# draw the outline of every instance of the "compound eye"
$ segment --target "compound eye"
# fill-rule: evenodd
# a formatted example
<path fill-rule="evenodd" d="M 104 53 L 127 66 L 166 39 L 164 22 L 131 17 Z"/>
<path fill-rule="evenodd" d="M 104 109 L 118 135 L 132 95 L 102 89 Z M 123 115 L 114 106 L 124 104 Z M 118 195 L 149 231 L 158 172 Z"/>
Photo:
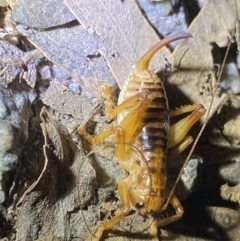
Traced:
<path fill-rule="evenodd" d="M 142 202 L 138 202 L 140 203 L 136 203 L 136 208 L 139 209 L 143 208 L 144 207 L 144 203 Z"/>

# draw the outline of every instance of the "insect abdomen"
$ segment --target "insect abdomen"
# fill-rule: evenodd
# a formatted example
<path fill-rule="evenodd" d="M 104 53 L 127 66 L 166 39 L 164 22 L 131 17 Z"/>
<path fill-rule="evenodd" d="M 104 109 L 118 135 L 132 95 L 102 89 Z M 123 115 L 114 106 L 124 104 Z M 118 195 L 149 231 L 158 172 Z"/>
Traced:
<path fill-rule="evenodd" d="M 169 126 L 168 105 L 166 96 L 165 91 L 163 85 L 161 81 L 156 74 L 149 71 L 143 71 L 145 72 L 137 75 L 134 73 L 130 75 L 128 83 L 124 88 L 121 94 L 121 98 L 119 102 L 121 102 L 139 92 L 148 91 L 155 96 L 153 100 L 146 110 L 143 117 L 140 121 L 137 129 L 134 136 L 129 142 L 134 145 L 141 151 L 145 158 L 151 175 L 154 180 L 154 176 L 158 176 L 156 181 L 152 183 L 152 189 L 164 189 L 166 184 L 165 166 L 165 162 L 167 150 L 167 145 Z M 124 118 L 128 111 L 125 111 L 121 117 L 118 117 L 118 119 Z"/>

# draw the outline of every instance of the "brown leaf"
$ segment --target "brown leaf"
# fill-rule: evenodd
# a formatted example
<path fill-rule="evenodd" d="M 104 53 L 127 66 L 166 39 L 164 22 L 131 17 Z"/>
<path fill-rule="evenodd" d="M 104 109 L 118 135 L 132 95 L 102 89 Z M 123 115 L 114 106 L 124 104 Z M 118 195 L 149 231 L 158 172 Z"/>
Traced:
<path fill-rule="evenodd" d="M 215 43 L 220 47 L 227 47 L 229 40 L 232 40 L 236 27 L 237 17 L 239 13 L 236 12 L 236 4 L 235 0 L 226 1 L 224 0 L 219 1 L 215 0 L 206 1 L 204 6 L 198 15 L 191 24 L 187 31 L 193 35 L 193 39 L 189 41 L 188 45 L 179 44 L 173 53 L 175 66 L 178 66 L 184 69 L 197 70 L 212 70 L 213 68 L 212 44 Z M 221 16 L 225 16 L 224 21 L 218 21 L 223 17 Z"/>
<path fill-rule="evenodd" d="M 99 87 L 105 83 L 108 83 L 114 86 L 115 80 L 104 59 L 99 53 L 99 41 L 97 37 L 86 30 L 81 26 L 75 22 L 74 22 L 60 28 L 56 28 L 44 31 L 39 31 L 31 29 L 27 32 L 29 41 L 37 48 L 51 61 L 56 64 L 71 76 L 78 81 L 94 95 L 99 98 L 101 98 L 101 90 Z"/>
<path fill-rule="evenodd" d="M 216 86 L 216 82 L 214 70 L 214 64 L 212 49 L 213 51 L 213 44 L 216 44 L 220 47 L 225 47 L 232 38 L 238 21 L 237 17 L 239 14 L 237 11 L 235 0 L 229 1 L 224 0 L 220 1 L 211 0 L 206 2 L 198 15 L 187 30 L 193 35 L 193 39 L 189 40 L 188 44 L 180 43 L 174 51 L 173 53 L 174 65 L 180 70 L 175 75 L 171 77 L 171 83 L 175 85 L 180 93 L 176 93 L 177 102 L 183 105 L 191 102 L 203 104 L 206 108 L 209 108 L 209 104 L 212 99 L 214 90 Z M 226 101 L 227 97 L 226 95 L 215 97 L 215 98 L 212 110 L 211 111 L 210 116 Z M 219 21 L 223 16 L 225 16 L 224 21 Z M 184 100 L 181 95 L 186 96 Z"/>
<path fill-rule="evenodd" d="M 72 159 L 74 156 L 75 151 L 76 153 L 76 146 L 73 144 L 72 139 L 67 130 L 63 125 L 52 116 L 49 114 L 45 107 L 44 106 L 40 114 L 40 117 L 43 122 L 41 125 L 45 141 L 45 147 L 50 147 L 53 151 L 56 157 L 62 162 L 64 161 L 66 165 L 70 166 L 72 163 Z"/>
<path fill-rule="evenodd" d="M 19 0 L 14 6 L 13 17 L 12 15 L 13 20 L 22 24 L 29 27 L 36 28 L 48 28 L 65 24 L 74 20 L 75 18 L 71 13 L 66 7 L 63 3 L 63 0 L 49 0 L 45 2 L 41 0 L 33 0 L 35 1 L 27 0 Z"/>
<path fill-rule="evenodd" d="M 100 44 L 99 48 L 100 52 L 105 58 L 118 83 L 119 87 L 121 88 L 126 80 L 131 70 L 132 65 L 154 44 L 159 40 L 159 38 L 142 14 L 135 1 L 129 0 L 122 1 L 108 0 L 95 0 L 91 1 L 83 0 L 79 1 L 73 0 L 65 0 L 65 2 L 69 8 L 80 22 L 85 28 L 95 32 L 100 39 Z M 164 69 L 165 65 L 164 58 L 167 58 L 171 62 L 170 52 L 166 47 L 157 53 L 152 62 L 151 68 L 156 69 Z"/>
<path fill-rule="evenodd" d="M 76 151 L 76 147 L 74 147 L 73 143 L 71 144 L 70 140 L 71 140 L 67 130 L 48 113 L 44 106 L 41 113 L 41 118 L 43 122 L 41 125 L 45 141 L 44 149 L 45 162 L 41 173 L 38 178 L 26 191 L 19 201 L 17 205 L 21 204 L 27 194 L 31 192 L 39 183 L 46 171 L 51 168 L 52 161 L 59 161 L 63 163 L 64 159 L 64 165 L 68 166 L 71 164 L 73 156 Z M 53 197 L 58 185 L 56 177 L 53 175 L 51 175 L 52 179 L 49 181 L 54 189 L 47 189 L 49 194 Z M 52 170 L 56 168 L 59 164 L 55 162 L 55 168 L 52 168 Z M 49 157 L 51 162 L 49 164 Z"/>
<path fill-rule="evenodd" d="M 44 106 L 41 113 L 41 118 L 43 122 L 41 125 L 45 140 L 44 150 L 45 160 L 44 167 L 39 177 L 31 186 L 24 195 L 25 197 L 19 210 L 16 224 L 17 230 L 16 240 L 24 239 L 31 240 L 35 240 L 42 237 L 46 239 L 49 234 L 55 235 L 63 240 L 70 240 L 73 234 L 80 239 L 84 237 L 86 232 L 86 228 L 80 206 L 79 188 L 81 191 L 81 204 L 84 206 L 93 201 L 95 194 L 91 187 L 95 178 L 95 173 L 91 166 L 86 162 L 82 169 L 82 175 L 79 179 L 79 166 L 81 161 L 83 161 L 83 154 L 77 149 L 65 127 L 48 113 Z M 96 222 L 96 210 L 83 210 L 85 218 L 90 225 Z"/>
<path fill-rule="evenodd" d="M 65 115 L 69 115 L 74 116 L 75 124 L 76 125 L 87 116 L 89 115 L 89 111 L 93 108 L 93 104 L 82 94 L 80 95 L 76 95 L 72 93 L 69 89 L 64 86 L 59 82 L 55 80 L 54 80 L 52 81 L 51 81 L 50 85 L 46 92 L 41 95 L 41 98 L 44 104 L 58 111 L 60 114 Z"/>

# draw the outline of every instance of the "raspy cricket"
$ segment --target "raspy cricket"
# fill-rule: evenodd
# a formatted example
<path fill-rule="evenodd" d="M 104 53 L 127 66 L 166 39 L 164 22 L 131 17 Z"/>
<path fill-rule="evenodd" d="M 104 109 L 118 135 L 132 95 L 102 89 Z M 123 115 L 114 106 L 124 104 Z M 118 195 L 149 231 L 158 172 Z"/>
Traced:
<path fill-rule="evenodd" d="M 2 19 L 0 44 L 1 52 L 1 74 L 0 109 L 1 139 L 0 186 L 1 240 L 34 240 L 38 241 L 57 240 L 79 241 L 96 239 L 112 241 L 156 240 L 200 241 L 207 240 L 237 240 L 240 235 L 239 191 L 240 177 L 239 133 L 240 119 L 240 84 L 226 102 L 221 102 L 229 87 L 229 77 L 239 84 L 239 57 L 236 52 L 240 50 L 239 25 L 239 13 L 236 1 L 205 1 L 204 7 L 200 6 L 200 1 L 93 0 L 89 1 L 80 0 L 46 1 L 11 0 L 1 4 Z M 181 160 L 188 160 L 183 152 L 175 159 L 174 148 L 179 145 L 168 148 L 170 126 L 196 110 L 170 118 L 176 108 L 199 103 L 205 107 L 206 113 L 198 120 L 187 134 L 193 137 L 195 149 L 193 153 L 201 158 L 202 172 L 193 168 L 198 185 L 195 190 L 187 189 L 187 199 L 182 198 L 182 187 L 188 187 L 184 179 L 194 157 L 182 164 Z M 178 31 L 189 32 L 194 37 L 181 40 L 175 49 L 172 44 L 157 51 L 144 71 L 138 64 L 141 57 L 162 37 Z M 229 39 L 235 39 L 237 43 L 231 50 L 231 64 L 236 70 L 234 77 L 230 70 L 219 84 L 215 77 Z M 144 76 L 138 81 L 145 83 L 144 78 L 155 82 L 141 87 L 134 82 L 136 101 L 130 104 L 129 81 L 118 104 L 116 99 L 135 63 L 131 76 Z M 102 137 L 97 146 L 91 145 L 77 133 L 78 126 L 86 120 L 86 131 L 97 136 L 110 128 L 108 138 Z M 156 69 L 168 96 L 159 96 L 162 90 L 151 71 Z M 225 172 L 227 178 L 219 180 L 219 175 L 225 161 L 231 164 Z M 18 36 L 19 44 L 15 46 L 4 39 L 11 35 Z M 197 131 L 207 123 L 207 128 L 198 143 Z M 103 103 L 105 98 L 110 108 L 107 116 Z M 158 105 L 159 100 L 165 100 L 170 110 L 163 105 Z M 162 118 L 149 112 L 153 109 L 160 113 Z M 106 118 L 118 109 L 111 121 Z M 124 110 L 118 108 L 125 103 L 129 104 Z M 32 55 L 37 49 L 40 56 Z M 210 108 L 214 115 L 207 114 Z M 164 7 L 166 12 L 159 16 Z M 119 193 L 116 189 L 119 182 Z M 219 92 L 214 96 L 216 88 Z"/>
<path fill-rule="evenodd" d="M 184 211 L 178 199 L 166 185 L 166 172 L 165 167 L 167 161 L 172 161 L 192 143 L 193 137 L 186 135 L 190 129 L 205 113 L 205 109 L 203 105 L 199 104 L 184 106 L 173 111 L 169 111 L 167 98 L 162 80 L 152 71 L 148 69 L 152 57 L 160 48 L 176 40 L 193 37 L 187 33 L 179 33 L 167 37 L 153 46 L 136 64 L 133 69 L 120 94 L 117 107 L 113 108 L 113 103 L 110 97 L 111 95 L 110 87 L 107 84 L 102 87 L 103 96 L 106 101 L 106 110 L 107 116 L 111 119 L 117 117 L 118 125 L 95 136 L 88 134 L 84 126 L 80 126 L 79 133 L 89 142 L 93 144 L 98 144 L 111 135 L 115 135 L 117 163 L 130 175 L 118 183 L 118 192 L 122 205 L 121 211 L 117 215 L 106 221 L 98 228 L 94 236 L 93 240 L 100 240 L 105 230 L 108 230 L 118 223 L 133 210 L 143 215 L 151 213 L 160 213 L 168 207 L 169 202 L 174 209 L 176 214 L 153 221 L 149 230 L 150 235 L 154 240 L 158 240 L 158 228 L 164 226 L 181 218 Z M 188 116 L 182 119 L 175 124 L 171 126 L 168 118 L 190 112 Z M 142 154 L 142 158 L 137 159 L 133 149 L 137 149 Z"/>

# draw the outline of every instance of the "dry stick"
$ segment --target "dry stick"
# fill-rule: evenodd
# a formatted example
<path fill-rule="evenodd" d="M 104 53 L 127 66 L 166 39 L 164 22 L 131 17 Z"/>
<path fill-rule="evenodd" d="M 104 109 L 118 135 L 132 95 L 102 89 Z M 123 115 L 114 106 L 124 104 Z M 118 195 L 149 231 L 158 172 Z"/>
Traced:
<path fill-rule="evenodd" d="M 163 209 L 167 208 L 168 205 L 173 195 L 177 185 L 184 171 L 184 169 L 187 165 L 200 138 L 210 118 L 209 119 L 211 109 L 213 104 L 214 99 L 217 92 L 218 86 L 216 86 L 215 91 L 214 89 L 213 97 L 206 114 L 206 118 L 204 123 L 199 132 L 187 157 L 182 167 L 174 184 L 172 188 L 168 198 L 165 204 L 164 205 Z M 222 76 L 224 66 L 230 49 L 231 44 L 231 40 L 228 45 L 226 53 L 224 57 L 223 64 L 220 70 L 220 71 L 216 85 L 217 85 L 218 85 Z"/>

